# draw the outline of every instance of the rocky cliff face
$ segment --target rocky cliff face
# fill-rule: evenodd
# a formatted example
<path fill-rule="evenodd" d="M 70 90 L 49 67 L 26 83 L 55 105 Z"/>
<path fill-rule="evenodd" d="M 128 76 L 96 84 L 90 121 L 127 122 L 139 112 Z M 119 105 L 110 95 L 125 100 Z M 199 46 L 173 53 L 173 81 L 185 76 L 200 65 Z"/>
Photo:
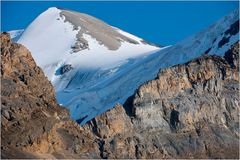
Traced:
<path fill-rule="evenodd" d="M 48 82 L 43 73 L 39 67 L 37 67 L 29 51 L 21 45 L 15 43 L 11 43 L 10 38 L 8 34 L 3 33 L 1 36 L 1 114 L 1 122 L 2 132 L 1 136 L 2 150 L 2 156 L 7 157 L 16 154 L 13 152 L 19 148 L 27 145 L 33 143 L 33 140 L 40 136 L 43 133 L 49 131 L 54 124 L 58 121 L 58 116 L 61 115 L 63 110 L 57 104 L 54 95 L 54 91 L 49 81 Z"/>
<path fill-rule="evenodd" d="M 211 56 L 204 56 L 187 63 L 160 70 L 156 79 L 148 82 L 139 87 L 135 94 L 129 98 L 124 107 L 119 105 L 90 121 L 82 127 L 69 119 L 68 112 L 56 103 L 53 88 L 39 67 L 37 67 L 29 52 L 24 46 L 11 42 L 8 34 L 1 34 L 1 120 L 2 133 L 1 138 L 1 158 L 239 158 L 239 136 L 239 75 L 239 43 L 235 44 L 223 57 Z"/>
<path fill-rule="evenodd" d="M 71 158 L 84 157 L 85 152 L 79 146 L 77 149 L 75 144 L 81 144 L 80 142 L 85 139 L 92 139 L 90 134 L 86 131 L 82 134 L 80 126 L 70 120 L 67 110 L 58 105 L 56 101 L 53 87 L 44 75 L 43 71 L 38 67 L 36 65 L 29 51 L 23 46 L 19 44 L 11 42 L 9 34 L 3 32 L 1 35 L 1 158 L 49 158 L 53 157 L 58 158 Z M 87 145 L 97 153 L 97 151 L 92 144 Z M 89 154 L 92 153 L 90 149 L 85 148 Z M 77 155 L 78 150 L 83 154 Z"/>
<path fill-rule="evenodd" d="M 187 63 L 160 70 L 156 79 L 148 82 L 139 87 L 135 94 L 127 100 L 124 106 L 126 111 L 121 108 L 123 107 L 118 106 L 102 115 L 89 122 L 86 126 L 90 126 L 94 134 L 101 139 L 102 146 L 100 151 L 102 158 L 235 158 L 239 157 L 238 145 L 239 133 L 239 71 L 239 67 L 238 63 L 239 59 L 239 43 L 237 43 L 225 54 L 224 58 L 216 56 L 210 56 L 206 55 Z"/>
<path fill-rule="evenodd" d="M 239 146 L 238 142 L 239 136 L 239 59 L 239 43 L 237 43 L 225 54 L 224 58 L 213 56 L 204 56 L 185 64 L 179 65 L 164 69 L 161 69 L 156 79 L 148 82 L 140 87 L 137 91 L 132 101 L 132 108 L 131 113 L 133 117 L 133 123 L 138 130 L 151 130 L 155 131 L 159 130 L 160 138 L 158 142 L 168 155 L 185 158 L 189 157 L 216 158 L 222 158 L 227 157 L 236 158 L 240 155 L 238 150 Z"/>
<path fill-rule="evenodd" d="M 239 55 L 238 52 L 238 43 L 232 49 L 225 54 L 225 59 L 215 56 L 204 56 L 185 64 L 172 67 L 171 68 L 161 69 L 156 79 L 148 82 L 140 87 L 134 97 L 132 114 L 142 123 L 140 123 L 142 127 L 153 128 L 160 127 L 166 130 L 170 124 L 169 120 L 170 114 L 173 109 L 178 110 L 181 125 L 179 129 L 182 130 L 187 130 L 195 128 L 194 124 L 204 121 L 210 123 L 227 126 L 231 123 L 233 123 L 233 129 L 236 129 L 239 109 L 238 92 L 239 90 L 238 85 L 239 79 L 238 75 L 239 71 L 238 60 Z"/>

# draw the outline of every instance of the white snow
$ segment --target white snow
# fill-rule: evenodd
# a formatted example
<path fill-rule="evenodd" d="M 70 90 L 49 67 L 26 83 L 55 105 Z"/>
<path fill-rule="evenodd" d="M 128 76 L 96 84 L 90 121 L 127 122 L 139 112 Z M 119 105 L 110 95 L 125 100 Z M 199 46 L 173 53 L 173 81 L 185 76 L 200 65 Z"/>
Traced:
<path fill-rule="evenodd" d="M 70 23 L 64 22 L 64 17 L 59 16 L 59 10 L 55 8 L 51 8 L 42 14 L 27 28 L 18 42 L 23 44 L 29 48 L 38 65 L 42 68 L 49 79 L 53 84 L 55 88 L 58 102 L 69 109 L 73 119 L 79 119 L 87 115 L 82 124 L 109 109 L 118 103 L 123 104 L 129 96 L 131 96 L 134 92 L 142 83 L 155 78 L 160 68 L 168 67 L 176 64 L 183 63 L 200 56 L 211 46 L 212 48 L 209 53 L 222 55 L 225 50 L 232 44 L 237 41 L 239 34 L 231 37 L 229 42 L 221 48 L 218 47 L 218 43 L 222 38 L 222 33 L 233 23 L 238 19 L 238 14 L 236 11 L 205 30 L 197 34 L 190 37 L 175 45 L 163 48 L 157 48 L 157 47 L 141 43 L 137 45 L 126 42 L 122 42 L 121 47 L 115 51 L 109 50 L 104 45 L 100 45 L 97 40 L 87 34 L 83 34 L 84 38 L 89 42 L 89 49 L 80 51 L 76 53 L 71 53 L 71 46 L 75 43 L 78 30 L 73 31 L 73 27 Z M 62 75 L 58 74 L 58 70 L 66 64 L 71 64 L 73 69 Z M 139 42 L 141 42 L 142 39 L 115 28 L 120 33 Z M 216 39 L 216 42 L 212 42 Z"/>
<path fill-rule="evenodd" d="M 36 61 L 38 65 L 42 67 L 42 68 L 49 67 L 49 65 L 55 65 L 61 61 L 63 57 L 67 57 L 71 50 L 70 46 L 74 43 L 76 38 L 77 30 L 73 31 L 73 27 L 69 22 L 64 22 L 64 18 L 59 16 L 60 11 L 56 8 L 50 8 L 45 12 L 44 12 L 32 22 L 24 32 L 18 42 L 28 47 L 28 48 L 32 53 L 33 57 Z M 52 74 L 52 71 L 46 74 L 49 78 Z"/>
<path fill-rule="evenodd" d="M 114 27 L 119 33 L 125 36 L 135 40 L 139 43 L 143 43 L 140 41 L 144 40 L 131 34 L 119 29 L 115 27 Z"/>
<path fill-rule="evenodd" d="M 6 31 L 9 33 L 12 40 L 17 41 L 19 37 L 20 37 L 24 30 L 25 29 L 18 29 L 20 30 L 16 30 Z"/>

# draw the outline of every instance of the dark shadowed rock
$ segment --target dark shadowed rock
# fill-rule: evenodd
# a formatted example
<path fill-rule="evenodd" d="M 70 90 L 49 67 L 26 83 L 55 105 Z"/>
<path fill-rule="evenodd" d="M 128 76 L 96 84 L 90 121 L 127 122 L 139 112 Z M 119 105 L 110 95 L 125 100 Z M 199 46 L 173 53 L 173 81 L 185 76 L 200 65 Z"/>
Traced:
<path fill-rule="evenodd" d="M 229 34 L 232 35 L 236 35 L 239 31 L 239 20 L 236 21 L 236 22 L 231 25 L 229 29 L 224 32 L 225 35 Z"/>
<path fill-rule="evenodd" d="M 231 37 L 225 37 L 225 36 L 219 41 L 218 46 L 220 48 L 225 45 L 225 44 L 229 42 L 230 38 Z"/>
<path fill-rule="evenodd" d="M 62 74 L 63 74 L 70 71 L 72 69 L 73 69 L 72 65 L 70 64 L 65 64 L 67 65 L 62 66 L 60 72 Z"/>
<path fill-rule="evenodd" d="M 236 46 L 232 46 L 231 50 L 229 50 L 225 53 L 224 58 L 230 65 L 231 67 L 236 69 L 239 70 L 239 49 L 238 45 L 234 45 Z"/>

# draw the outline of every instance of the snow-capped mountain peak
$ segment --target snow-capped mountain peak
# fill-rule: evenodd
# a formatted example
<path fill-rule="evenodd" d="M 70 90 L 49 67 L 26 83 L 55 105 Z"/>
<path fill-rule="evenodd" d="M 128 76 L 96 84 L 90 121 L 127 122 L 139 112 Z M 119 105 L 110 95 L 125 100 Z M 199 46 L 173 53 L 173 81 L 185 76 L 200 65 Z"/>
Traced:
<path fill-rule="evenodd" d="M 146 44 L 142 39 L 110 26 L 103 22 L 95 18 L 85 14 L 66 10 L 61 10 L 57 8 L 53 7 L 44 12 L 33 21 L 20 38 L 18 42 L 27 46 L 32 52 L 34 57 L 39 65 L 43 68 L 49 68 L 49 65 L 55 64 L 56 65 L 61 65 L 65 63 L 75 63 L 70 61 L 77 61 L 76 63 L 86 67 L 99 67 L 111 63 L 115 63 L 120 60 L 135 56 L 158 49 L 158 47 Z M 48 71 L 47 75 L 50 80 L 54 79 L 52 71 Z M 95 63 L 88 63 L 95 59 Z"/>
<path fill-rule="evenodd" d="M 118 77 L 122 77 L 127 71 L 132 69 L 138 63 L 137 59 L 143 58 L 161 49 L 158 47 L 147 43 L 142 39 L 107 24 L 100 20 L 88 15 L 72 11 L 60 9 L 53 7 L 39 15 L 26 29 L 18 41 L 29 49 L 38 65 L 43 69 L 48 78 L 53 84 L 57 93 L 58 102 L 70 108 L 73 119 L 81 118 L 85 112 L 94 108 L 105 108 L 107 101 L 104 102 L 104 99 L 109 97 L 110 92 L 105 87 L 114 83 Z M 123 92 L 119 95 L 115 95 L 108 105 L 111 105 L 123 98 L 121 94 L 126 94 Z M 130 91 L 135 90 L 138 84 L 144 82 L 141 80 L 131 87 Z M 89 99 L 83 103 L 78 101 L 82 99 Z M 125 82 L 120 81 L 118 85 L 124 85 Z M 116 88 L 111 88 L 111 90 L 117 90 L 117 85 Z M 83 96 L 82 98 L 77 96 Z M 99 114 L 101 112 L 93 114 Z"/>

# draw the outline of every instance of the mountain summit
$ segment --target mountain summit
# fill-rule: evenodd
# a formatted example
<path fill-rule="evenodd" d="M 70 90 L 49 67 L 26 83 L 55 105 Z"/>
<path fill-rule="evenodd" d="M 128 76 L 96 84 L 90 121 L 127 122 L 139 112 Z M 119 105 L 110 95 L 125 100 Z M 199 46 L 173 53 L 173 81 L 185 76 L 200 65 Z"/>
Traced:
<path fill-rule="evenodd" d="M 135 56 L 140 54 L 158 49 L 157 47 L 149 45 L 143 40 L 137 37 L 109 25 L 89 15 L 72 11 L 60 9 L 54 7 L 48 9 L 37 17 L 27 28 L 21 37 L 18 42 L 27 46 L 34 53 L 33 55 L 40 66 L 44 67 L 53 63 L 59 63 L 59 61 L 65 62 L 68 59 L 80 57 L 83 62 L 78 62 L 86 65 L 88 60 L 92 61 L 94 58 L 102 60 L 98 63 L 96 62 L 91 64 L 90 66 L 96 65 L 106 64 L 107 58 L 114 62 L 109 55 L 103 55 L 109 53 L 122 54 L 117 56 L 119 59 L 127 57 Z M 75 55 L 84 55 L 86 54 L 92 55 L 90 60 L 86 57 Z M 123 52 L 129 52 L 123 56 Z M 97 53 L 95 55 L 91 54 Z"/>

